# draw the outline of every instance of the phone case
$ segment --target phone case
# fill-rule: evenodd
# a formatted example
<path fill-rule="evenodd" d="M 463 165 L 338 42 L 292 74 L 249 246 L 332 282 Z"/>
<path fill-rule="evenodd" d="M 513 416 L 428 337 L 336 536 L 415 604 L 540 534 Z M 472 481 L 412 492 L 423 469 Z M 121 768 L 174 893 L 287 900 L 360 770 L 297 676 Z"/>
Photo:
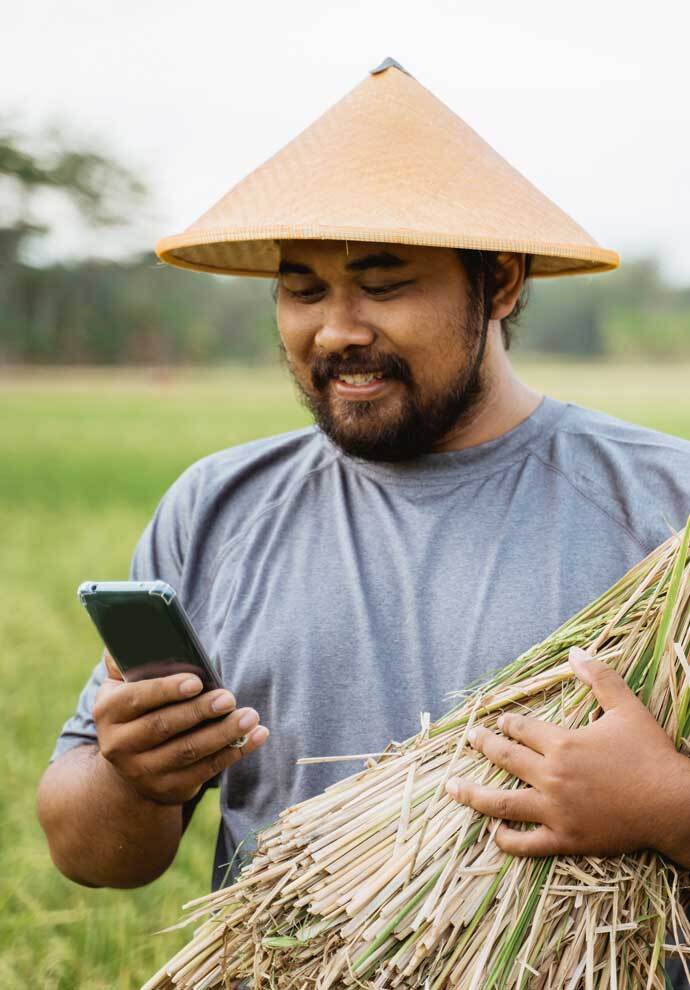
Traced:
<path fill-rule="evenodd" d="M 83 582 L 76 592 L 97 628 L 107 648 L 127 682 L 187 671 L 200 677 L 206 690 L 222 686 L 211 662 L 173 588 L 164 581 L 144 581 Z"/>

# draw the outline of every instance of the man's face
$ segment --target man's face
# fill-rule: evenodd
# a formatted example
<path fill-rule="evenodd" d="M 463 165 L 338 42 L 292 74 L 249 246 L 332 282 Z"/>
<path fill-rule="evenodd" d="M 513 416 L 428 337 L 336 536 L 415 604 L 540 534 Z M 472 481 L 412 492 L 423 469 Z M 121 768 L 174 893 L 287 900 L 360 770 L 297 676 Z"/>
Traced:
<path fill-rule="evenodd" d="M 349 455 L 375 460 L 401 461 L 439 448 L 450 430 L 470 420 L 483 393 L 480 369 L 486 331 L 481 304 L 470 298 L 468 279 L 454 250 L 412 246 L 341 241 L 283 241 L 276 314 L 284 356 L 305 401 L 323 432 Z"/>

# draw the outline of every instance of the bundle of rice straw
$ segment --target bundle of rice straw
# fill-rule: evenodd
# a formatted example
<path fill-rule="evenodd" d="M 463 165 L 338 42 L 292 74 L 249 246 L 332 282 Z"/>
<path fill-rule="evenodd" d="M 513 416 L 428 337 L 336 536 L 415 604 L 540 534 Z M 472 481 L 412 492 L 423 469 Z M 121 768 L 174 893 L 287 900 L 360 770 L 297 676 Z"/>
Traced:
<path fill-rule="evenodd" d="M 602 713 L 589 687 L 578 680 L 566 659 L 570 645 L 580 645 L 619 671 L 679 748 L 690 728 L 690 611 L 689 520 L 688 525 L 626 574 L 613 588 L 480 686 L 464 692 L 455 708 L 407 742 L 390 744 L 379 759 L 315 797 L 284 811 L 277 822 L 258 836 L 256 853 L 233 885 L 189 903 L 187 923 L 205 918 L 192 940 L 149 981 L 143 990 L 211 990 L 245 978 L 253 988 L 336 990 L 346 987 L 485 990 L 521 988 L 665 988 L 664 960 L 671 951 L 679 953 L 689 980 L 682 942 L 690 940 L 690 925 L 678 896 L 688 876 L 651 850 L 612 858 L 582 857 L 519 858 L 504 854 L 491 839 L 499 823 L 453 801 L 444 790 L 451 774 L 506 788 L 521 784 L 465 744 L 472 723 L 495 728 L 500 713 L 528 709 L 534 716 L 570 728 L 584 726 Z"/>

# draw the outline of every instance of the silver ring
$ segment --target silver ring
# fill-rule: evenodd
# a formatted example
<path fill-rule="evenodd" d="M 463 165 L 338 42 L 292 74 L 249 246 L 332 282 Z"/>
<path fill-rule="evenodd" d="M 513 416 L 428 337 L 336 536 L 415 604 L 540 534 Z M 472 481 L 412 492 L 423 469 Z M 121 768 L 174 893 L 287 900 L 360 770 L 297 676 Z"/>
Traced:
<path fill-rule="evenodd" d="M 229 744 L 230 748 L 242 749 L 246 744 L 248 740 L 248 735 L 243 735 L 237 739 L 233 742 Z"/>

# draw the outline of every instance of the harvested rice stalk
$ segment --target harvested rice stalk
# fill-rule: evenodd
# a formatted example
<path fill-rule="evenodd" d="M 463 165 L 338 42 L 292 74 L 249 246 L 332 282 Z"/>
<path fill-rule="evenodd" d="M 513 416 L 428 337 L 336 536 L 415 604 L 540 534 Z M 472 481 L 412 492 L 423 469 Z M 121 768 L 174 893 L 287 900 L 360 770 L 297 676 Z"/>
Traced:
<path fill-rule="evenodd" d="M 206 918 L 190 942 L 149 981 L 143 990 L 212 990 L 246 978 L 255 988 L 339 990 L 346 987 L 487 990 L 512 990 L 665 988 L 663 964 L 668 952 L 679 951 L 685 967 L 690 923 L 678 899 L 687 877 L 651 850 L 612 859 L 585 857 L 514 858 L 503 853 L 492 840 L 499 823 L 451 801 L 444 787 L 453 774 L 494 785 L 517 788 L 521 783 L 465 744 L 473 723 L 495 728 L 500 713 L 528 708 L 534 716 L 573 729 L 602 714 L 597 702 L 566 661 L 570 645 L 580 645 L 618 670 L 678 746 L 684 745 L 690 731 L 690 607 L 689 520 L 687 526 L 627 573 L 617 584 L 552 634 L 481 685 L 458 694 L 456 708 L 403 744 L 391 744 L 374 762 L 311 799 L 285 810 L 276 823 L 258 836 L 256 854 L 232 886 L 192 901 L 189 921 Z"/>

